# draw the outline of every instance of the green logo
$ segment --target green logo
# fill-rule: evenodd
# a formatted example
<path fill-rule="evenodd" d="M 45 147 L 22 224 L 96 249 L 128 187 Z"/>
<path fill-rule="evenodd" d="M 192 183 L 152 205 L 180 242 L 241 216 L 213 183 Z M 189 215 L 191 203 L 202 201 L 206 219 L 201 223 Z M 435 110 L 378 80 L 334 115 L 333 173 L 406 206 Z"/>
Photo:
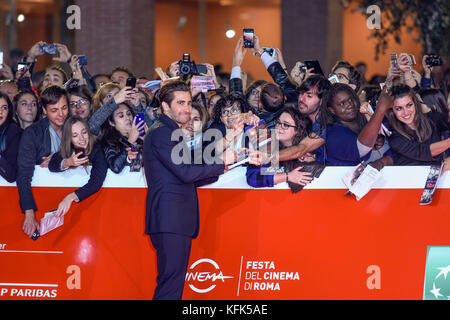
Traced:
<path fill-rule="evenodd" d="M 427 254 L 425 274 L 425 279 L 423 295 L 423 300 L 450 300 L 450 246 L 427 246 Z"/>

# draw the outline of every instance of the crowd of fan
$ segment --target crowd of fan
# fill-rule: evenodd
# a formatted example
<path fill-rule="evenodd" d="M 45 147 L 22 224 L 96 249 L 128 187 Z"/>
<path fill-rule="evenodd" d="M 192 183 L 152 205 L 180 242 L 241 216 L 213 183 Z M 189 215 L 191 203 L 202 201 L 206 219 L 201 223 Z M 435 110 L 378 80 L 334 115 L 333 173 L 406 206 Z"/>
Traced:
<path fill-rule="evenodd" d="M 16 181 L 20 198 L 20 206 L 25 215 L 23 230 L 30 238 L 38 225 L 35 215 L 37 208 L 32 192 L 31 183 L 35 166 L 47 167 L 51 172 L 59 172 L 83 166 L 89 176 L 88 184 L 67 195 L 59 204 L 57 215 L 65 215 L 74 201 L 82 201 L 100 189 L 109 169 L 118 174 L 128 165 L 132 171 L 140 171 L 142 164 L 142 147 L 145 136 L 162 111 L 158 99 L 158 91 L 167 81 L 183 81 L 191 85 L 192 105 L 191 119 L 182 129 L 187 139 L 200 136 L 210 129 L 218 129 L 224 137 L 222 150 L 231 146 L 237 151 L 252 144 L 244 128 L 249 125 L 271 129 L 280 145 L 275 153 L 258 152 L 262 165 L 247 165 L 247 182 L 254 187 L 270 187 L 286 181 L 293 190 L 298 190 L 313 180 L 313 172 L 304 169 L 311 163 L 327 166 L 354 166 L 364 161 L 379 170 L 388 165 L 427 165 L 445 162 L 448 169 L 450 118 L 450 71 L 429 64 L 426 54 L 422 60 L 423 73 L 417 72 L 407 53 L 399 53 L 397 62 L 387 66 L 387 75 L 375 77 L 368 82 L 365 78 L 365 67 L 363 63 L 354 66 L 345 61 L 337 61 L 327 77 L 308 67 L 300 60 L 289 72 L 277 47 L 270 53 L 262 47 L 260 38 L 255 35 L 253 49 L 246 48 L 241 37 L 234 51 L 231 73 L 219 72 L 217 67 L 207 64 L 204 76 L 213 77 L 215 89 L 200 91 L 191 83 L 192 75 L 180 73 L 180 64 L 177 60 L 167 68 L 167 80 L 155 81 L 145 76 L 137 77 L 125 67 L 116 67 L 108 74 L 89 75 L 87 66 L 80 64 L 80 57 L 71 54 L 65 45 L 55 44 L 58 53 L 53 59 L 54 63 L 43 72 L 34 72 L 34 65 L 38 57 L 46 53 L 42 49 L 46 43 L 38 42 L 25 54 L 12 52 L 10 66 L 3 64 L 0 69 L 0 175 L 9 182 Z M 250 81 L 251 70 L 244 71 L 240 68 L 249 50 L 264 64 L 273 81 L 258 80 Z M 137 78 L 135 86 L 127 86 L 128 78 Z M 192 143 L 191 148 L 204 148 L 205 144 Z M 274 159 L 281 165 L 269 171 Z M 62 67 L 71 68 L 70 78 Z"/>

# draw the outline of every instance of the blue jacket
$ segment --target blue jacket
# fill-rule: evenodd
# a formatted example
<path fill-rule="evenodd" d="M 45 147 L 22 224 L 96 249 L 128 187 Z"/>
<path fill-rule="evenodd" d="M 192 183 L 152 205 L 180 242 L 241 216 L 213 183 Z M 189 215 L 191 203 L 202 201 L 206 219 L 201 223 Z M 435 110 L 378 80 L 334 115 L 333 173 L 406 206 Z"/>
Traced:
<path fill-rule="evenodd" d="M 146 234 L 166 232 L 184 235 L 196 238 L 199 231 L 199 213 L 197 187 L 202 180 L 218 176 L 224 172 L 224 164 L 199 165 L 191 164 L 175 164 L 172 160 L 172 151 L 181 141 L 171 141 L 172 133 L 179 128 L 175 122 L 164 114 L 151 127 L 145 139 L 143 155 L 145 172 L 148 188 L 146 207 Z M 190 150 L 186 146 L 184 151 L 190 154 Z"/>
<path fill-rule="evenodd" d="M 357 166 L 360 162 L 370 159 L 371 152 L 360 158 L 357 142 L 358 135 L 356 133 L 339 123 L 337 123 L 327 128 L 326 137 L 326 164 L 329 166 Z"/>

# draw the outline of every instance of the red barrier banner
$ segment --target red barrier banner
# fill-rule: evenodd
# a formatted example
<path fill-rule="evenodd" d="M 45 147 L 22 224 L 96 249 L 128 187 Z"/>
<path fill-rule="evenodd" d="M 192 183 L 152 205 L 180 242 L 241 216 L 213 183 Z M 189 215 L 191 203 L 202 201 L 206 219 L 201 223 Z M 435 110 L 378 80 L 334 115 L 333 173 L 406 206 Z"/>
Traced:
<path fill-rule="evenodd" d="M 441 178 L 432 203 L 426 206 L 419 206 L 429 167 L 383 168 L 383 177 L 365 197 L 358 201 L 351 195 L 346 195 L 342 178 L 349 168 L 328 168 L 304 190 L 293 195 L 285 183 L 269 189 L 254 189 L 246 185 L 244 167 L 227 172 L 217 183 L 199 189 L 200 213 L 200 235 L 193 242 L 183 299 L 289 299 L 423 299 L 427 246 L 450 246 L 450 173 L 445 173 Z M 23 215 L 20 210 L 17 187 L 0 179 L 1 222 L 0 227 L 0 299 L 151 299 L 156 285 L 156 253 L 144 231 L 146 188 L 142 173 L 123 173 L 117 176 L 109 171 L 104 186 L 99 192 L 82 202 L 73 204 L 64 221 L 64 225 L 33 241 L 22 232 Z M 39 210 L 37 214 L 38 221 L 69 193 L 86 182 L 88 178 L 83 170 L 55 174 L 37 167 L 33 181 L 33 192 Z"/>

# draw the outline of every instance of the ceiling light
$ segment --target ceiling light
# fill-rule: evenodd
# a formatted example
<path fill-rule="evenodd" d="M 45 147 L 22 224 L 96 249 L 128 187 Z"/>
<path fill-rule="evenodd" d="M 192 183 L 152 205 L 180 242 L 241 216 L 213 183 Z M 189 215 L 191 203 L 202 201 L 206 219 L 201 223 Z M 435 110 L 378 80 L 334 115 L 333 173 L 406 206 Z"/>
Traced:
<path fill-rule="evenodd" d="M 234 37 L 236 33 L 235 30 L 231 29 L 228 29 L 225 33 L 226 37 L 231 39 L 232 38 Z"/>

